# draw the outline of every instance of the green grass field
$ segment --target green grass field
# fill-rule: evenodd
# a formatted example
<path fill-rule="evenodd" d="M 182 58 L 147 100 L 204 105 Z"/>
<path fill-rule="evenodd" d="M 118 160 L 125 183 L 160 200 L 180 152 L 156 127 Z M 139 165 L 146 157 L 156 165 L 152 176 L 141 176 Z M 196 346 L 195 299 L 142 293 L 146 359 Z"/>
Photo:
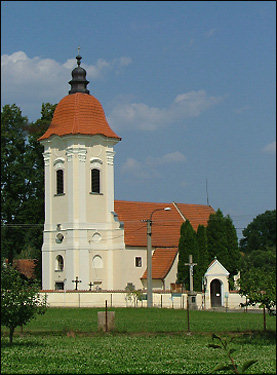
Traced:
<path fill-rule="evenodd" d="M 104 309 L 50 308 L 44 316 L 39 316 L 28 324 L 20 334 L 20 328 L 16 330 L 13 346 L 8 345 L 7 329 L 2 326 L 1 355 L 1 373 L 14 374 L 121 374 L 209 374 L 214 366 L 219 363 L 228 363 L 224 352 L 213 348 L 209 348 L 207 344 L 212 343 L 212 332 L 228 337 L 235 337 L 230 347 L 237 349 L 233 356 L 239 364 L 251 359 L 258 359 L 257 363 L 250 368 L 248 374 L 276 374 L 276 343 L 275 339 L 276 327 L 276 318 L 267 316 L 267 327 L 269 332 L 263 334 L 263 314 L 247 313 L 230 313 L 198 311 L 190 311 L 190 321 L 191 335 L 187 331 L 187 319 L 186 310 L 126 308 L 118 308 L 112 309 L 116 315 L 115 331 L 110 333 L 97 332 L 97 312 Z"/>

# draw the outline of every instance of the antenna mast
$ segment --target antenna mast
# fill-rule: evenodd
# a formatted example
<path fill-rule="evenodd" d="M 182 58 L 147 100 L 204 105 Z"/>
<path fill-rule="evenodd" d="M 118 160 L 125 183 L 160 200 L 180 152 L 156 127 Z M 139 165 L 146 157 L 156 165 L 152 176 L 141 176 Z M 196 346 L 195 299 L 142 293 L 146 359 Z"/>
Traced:
<path fill-rule="evenodd" d="M 209 203 L 208 190 L 208 180 L 206 177 L 206 190 L 207 204 L 209 207 Z"/>

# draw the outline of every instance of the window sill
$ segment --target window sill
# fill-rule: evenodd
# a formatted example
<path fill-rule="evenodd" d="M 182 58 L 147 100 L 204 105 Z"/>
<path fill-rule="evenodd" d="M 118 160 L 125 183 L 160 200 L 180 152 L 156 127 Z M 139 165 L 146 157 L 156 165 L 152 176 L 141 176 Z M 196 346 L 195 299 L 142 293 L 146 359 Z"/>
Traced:
<path fill-rule="evenodd" d="M 59 194 L 54 194 L 55 198 L 57 196 L 64 196 L 65 194 L 66 193 L 61 193 Z"/>
<path fill-rule="evenodd" d="M 63 270 L 55 270 L 55 272 L 63 272 Z"/>
<path fill-rule="evenodd" d="M 89 194 L 94 195 L 103 195 L 103 193 L 91 192 L 89 192 Z"/>

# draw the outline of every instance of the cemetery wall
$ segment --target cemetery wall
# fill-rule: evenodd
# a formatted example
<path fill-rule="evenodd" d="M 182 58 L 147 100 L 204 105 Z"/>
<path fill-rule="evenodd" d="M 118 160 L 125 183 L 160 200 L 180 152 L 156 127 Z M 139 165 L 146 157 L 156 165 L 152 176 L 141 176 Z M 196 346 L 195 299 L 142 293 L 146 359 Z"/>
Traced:
<path fill-rule="evenodd" d="M 47 300 L 49 307 L 105 307 L 106 300 L 108 307 L 147 307 L 147 299 L 138 300 L 131 294 L 121 291 L 100 291 L 96 292 L 84 291 L 53 291 L 48 290 L 46 291 L 40 291 L 41 295 L 47 295 Z M 165 308 L 186 309 L 187 307 L 187 293 L 155 292 L 153 292 L 153 307 Z M 242 310 L 241 303 L 245 303 L 245 297 L 241 297 L 237 292 L 234 291 L 229 293 L 228 301 L 224 300 L 223 308 Z M 198 293 L 196 297 L 196 301 L 198 309 L 202 309 L 209 310 L 210 304 L 205 301 L 203 293 Z M 255 308 L 257 310 L 258 306 L 253 307 L 248 307 L 249 310 Z M 146 292 L 143 297 L 146 298 Z"/>

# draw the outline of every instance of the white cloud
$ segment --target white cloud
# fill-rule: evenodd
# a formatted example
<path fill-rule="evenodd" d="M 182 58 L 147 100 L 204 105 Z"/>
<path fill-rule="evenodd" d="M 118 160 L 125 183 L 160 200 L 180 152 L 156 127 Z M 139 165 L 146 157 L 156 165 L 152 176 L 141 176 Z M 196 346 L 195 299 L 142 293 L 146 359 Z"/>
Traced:
<path fill-rule="evenodd" d="M 162 175 L 159 171 L 159 166 L 164 166 L 170 164 L 183 163 L 187 161 L 185 157 L 179 150 L 174 152 L 165 154 L 158 157 L 154 157 L 150 156 L 146 158 L 142 161 L 137 160 L 133 158 L 128 158 L 122 166 L 120 171 L 124 174 L 129 175 L 137 179 L 142 179 L 157 178 Z"/>
<path fill-rule="evenodd" d="M 234 110 L 235 113 L 240 114 L 248 111 L 252 108 L 250 106 L 246 105 L 244 106 L 243 106 Z"/>
<path fill-rule="evenodd" d="M 264 153 L 275 154 L 276 154 L 276 141 L 273 142 L 265 146 L 262 150 Z"/>
<path fill-rule="evenodd" d="M 213 28 L 209 30 L 208 30 L 205 35 L 206 35 L 206 37 L 210 38 L 211 37 L 215 34 L 216 30 L 217 29 Z"/>
<path fill-rule="evenodd" d="M 144 163 L 143 163 L 132 158 L 127 158 L 126 162 L 122 165 L 121 170 L 122 173 L 125 174 L 130 175 L 135 178 L 138 179 L 147 179 L 151 177 L 151 172 L 150 174 L 149 169 L 145 168 Z"/>
<path fill-rule="evenodd" d="M 146 160 L 146 164 L 150 166 L 154 166 L 172 163 L 181 163 L 186 162 L 186 157 L 180 152 L 179 151 L 175 151 L 175 152 L 165 154 L 160 157 L 148 157 Z"/>
<path fill-rule="evenodd" d="M 177 95 L 173 102 L 168 107 L 162 108 L 148 106 L 147 104 L 141 103 L 118 103 L 112 110 L 108 120 L 112 127 L 116 129 L 127 128 L 134 128 L 142 130 L 154 131 L 160 127 L 165 126 L 189 117 L 197 117 L 204 111 L 220 102 L 223 99 L 220 97 L 208 96 L 204 89 L 197 91 L 191 91 Z"/>
<path fill-rule="evenodd" d="M 71 72 L 73 68 L 77 66 L 74 58 L 66 60 L 63 64 L 52 59 L 37 57 L 30 58 L 24 51 L 18 51 L 8 55 L 1 55 L 1 79 L 2 101 L 6 103 L 16 103 L 18 105 L 24 101 L 24 109 L 30 110 L 30 107 L 39 105 L 43 102 L 47 101 L 52 102 L 58 102 L 61 98 L 65 96 L 70 89 L 68 82 L 71 78 Z M 94 65 L 88 65 L 84 64 L 80 65 L 87 71 L 87 76 L 88 80 L 101 78 L 110 71 L 118 72 L 122 68 L 128 65 L 133 61 L 128 57 L 120 57 L 109 61 L 102 59 L 98 59 Z"/>

